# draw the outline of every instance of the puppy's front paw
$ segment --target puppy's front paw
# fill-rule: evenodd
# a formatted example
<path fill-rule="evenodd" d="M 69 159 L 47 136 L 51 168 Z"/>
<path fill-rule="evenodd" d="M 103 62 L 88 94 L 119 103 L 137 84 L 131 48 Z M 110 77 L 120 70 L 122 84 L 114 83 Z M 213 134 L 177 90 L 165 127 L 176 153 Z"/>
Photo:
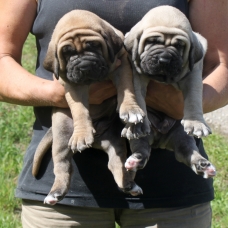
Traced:
<path fill-rule="evenodd" d="M 132 123 L 136 124 L 142 122 L 145 116 L 145 114 L 143 110 L 136 104 L 122 104 L 119 110 L 119 115 L 121 120 L 125 123 Z"/>
<path fill-rule="evenodd" d="M 207 136 L 212 133 L 211 129 L 210 128 L 204 121 L 194 120 L 185 120 L 187 119 L 181 121 L 182 126 L 183 124 L 184 130 L 188 135 L 195 136 L 195 137 L 200 138 L 206 136 Z"/>
<path fill-rule="evenodd" d="M 216 175 L 216 171 L 215 167 L 207 160 L 205 159 L 200 159 L 197 164 L 192 164 L 192 169 L 196 174 L 201 175 L 205 178 L 207 179 L 208 178 L 214 177 Z"/>
<path fill-rule="evenodd" d="M 150 134 L 151 130 L 149 119 L 145 118 L 143 123 L 131 124 L 126 124 L 124 128 L 121 133 L 121 137 L 124 137 L 128 139 L 128 140 L 142 138 L 140 137 L 145 137 Z"/>
<path fill-rule="evenodd" d="M 94 141 L 94 135 L 96 131 L 95 130 L 93 127 L 86 127 L 83 129 L 82 127 L 81 130 L 75 129 L 72 136 L 71 137 L 68 144 L 68 147 L 71 148 L 72 151 L 75 152 L 79 151 L 80 152 L 90 147 L 92 147 L 92 145 Z"/>

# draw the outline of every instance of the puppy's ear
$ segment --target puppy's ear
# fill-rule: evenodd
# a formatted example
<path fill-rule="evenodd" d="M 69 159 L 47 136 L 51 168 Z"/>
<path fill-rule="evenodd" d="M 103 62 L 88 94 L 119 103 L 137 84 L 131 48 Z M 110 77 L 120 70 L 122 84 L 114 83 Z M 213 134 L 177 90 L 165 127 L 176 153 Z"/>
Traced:
<path fill-rule="evenodd" d="M 57 80 L 58 78 L 59 80 L 59 69 L 60 67 L 58 58 L 57 53 L 57 49 L 56 45 L 52 44 L 52 42 L 50 42 L 45 58 L 43 64 L 44 68 L 49 71 L 54 73 L 54 74 Z"/>
<path fill-rule="evenodd" d="M 139 42 L 141 37 L 143 33 L 143 29 L 140 22 L 138 22 L 125 36 L 124 45 L 127 52 L 131 54 L 132 58 L 132 60 L 137 71 L 140 75 L 142 73 L 140 68 L 139 65 L 139 57 L 138 59 L 139 53 Z"/>
<path fill-rule="evenodd" d="M 138 55 L 138 51 L 139 41 L 142 34 L 143 33 L 142 26 L 139 25 L 142 23 L 138 22 L 125 36 L 124 45 L 126 49 L 132 56 L 132 61 L 135 61 Z"/>
<path fill-rule="evenodd" d="M 131 53 L 132 57 L 132 61 L 135 61 L 138 55 L 139 40 L 138 38 L 135 38 L 133 44 Z"/>
<path fill-rule="evenodd" d="M 106 32 L 101 33 L 106 43 L 108 51 L 109 58 L 112 64 L 114 62 L 116 54 L 120 51 L 123 46 L 123 42 L 121 38 L 113 31 L 110 31 L 109 29 L 109 31 L 105 33 Z"/>
<path fill-rule="evenodd" d="M 194 64 L 201 60 L 204 56 L 206 52 L 207 48 L 207 43 L 206 39 L 197 33 L 194 33 L 193 31 L 193 35 L 191 41 L 191 45 L 189 53 L 189 68 L 191 72 L 193 70 Z"/>

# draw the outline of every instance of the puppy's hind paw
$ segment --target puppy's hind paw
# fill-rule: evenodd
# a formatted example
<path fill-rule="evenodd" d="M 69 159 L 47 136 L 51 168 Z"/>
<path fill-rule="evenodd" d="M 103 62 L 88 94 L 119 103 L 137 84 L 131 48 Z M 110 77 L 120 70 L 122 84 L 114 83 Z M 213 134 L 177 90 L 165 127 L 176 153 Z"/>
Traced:
<path fill-rule="evenodd" d="M 127 159 L 125 163 L 125 167 L 128 171 L 132 171 L 136 172 L 139 169 L 143 169 L 146 164 L 148 160 L 146 158 L 142 158 L 142 156 L 138 154 L 134 154 L 132 155 Z"/>
<path fill-rule="evenodd" d="M 208 161 L 206 160 L 201 160 L 197 163 L 199 164 L 193 164 L 192 166 L 192 170 L 197 174 L 203 176 L 203 178 L 207 179 L 210 178 L 214 177 L 216 175 L 216 171 L 215 167 Z"/>
<path fill-rule="evenodd" d="M 128 192 L 133 196 L 142 195 L 143 194 L 143 190 L 137 185 L 136 185 Z"/>
<path fill-rule="evenodd" d="M 132 194 L 130 195 L 135 196 L 142 195 L 143 194 L 143 190 L 138 185 L 134 183 L 133 184 L 132 182 L 133 186 L 129 188 L 120 188 L 120 190 L 127 194 Z"/>
<path fill-rule="evenodd" d="M 53 194 L 49 193 L 48 195 L 44 200 L 44 204 L 54 205 L 62 199 L 64 197 L 60 194 L 56 193 Z"/>

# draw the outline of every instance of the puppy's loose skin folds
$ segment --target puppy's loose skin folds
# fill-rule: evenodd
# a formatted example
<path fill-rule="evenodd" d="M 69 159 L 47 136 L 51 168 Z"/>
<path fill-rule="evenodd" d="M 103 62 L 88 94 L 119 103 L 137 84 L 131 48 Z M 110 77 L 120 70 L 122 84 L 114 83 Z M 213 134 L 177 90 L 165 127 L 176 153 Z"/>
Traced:
<path fill-rule="evenodd" d="M 53 32 L 44 63 L 44 67 L 48 70 L 54 73 L 55 76 L 64 87 L 66 92 L 65 96 L 70 109 L 53 108 L 52 123 L 52 129 L 50 129 L 39 145 L 34 158 L 33 175 L 36 177 L 43 154 L 52 143 L 52 150 L 54 165 L 55 182 L 49 194 L 44 201 L 49 204 L 53 204 L 62 199 L 67 192 L 70 183 L 71 165 L 71 159 L 73 152 L 82 151 L 92 146 L 96 148 L 103 149 L 109 156 L 109 167 L 119 188 L 133 195 L 141 194 L 143 190 L 134 183 L 134 173 L 125 171 L 124 164 L 126 157 L 126 150 L 124 141 L 121 137 L 120 124 L 117 123 L 117 128 L 113 134 L 106 132 L 105 124 L 96 124 L 95 129 L 91 117 L 95 119 L 112 117 L 117 109 L 120 119 L 126 123 L 137 123 L 143 121 L 144 116 L 144 112 L 137 104 L 134 92 L 131 66 L 127 57 L 127 53 L 123 46 L 123 41 L 124 37 L 122 33 L 96 15 L 90 12 L 82 10 L 73 10 L 62 17 L 57 24 Z M 111 79 L 115 85 L 117 90 L 117 104 L 112 102 L 109 103 L 105 102 L 100 105 L 89 107 L 89 88 L 92 83 L 103 81 L 107 79 Z M 115 70 L 118 60 L 121 60 L 121 66 Z M 111 125 L 110 120 L 106 122 L 107 127 Z M 96 138 L 94 143 L 94 133 Z M 111 109 L 110 104 L 114 105 Z"/>
<path fill-rule="evenodd" d="M 147 113 L 145 100 L 147 89 L 147 85 L 151 79 L 159 83 L 169 84 L 180 90 L 183 94 L 184 98 L 184 116 L 181 122 L 183 126 L 183 128 L 176 123 L 174 128 L 164 136 L 159 133 L 159 136 L 154 129 L 154 123 L 153 125 L 150 136 L 146 136 L 150 125 L 150 121 L 154 122 L 152 117 L 146 117 L 144 122 L 136 125 L 127 124 L 121 135 L 133 140 L 130 141 L 132 156 L 128 158 L 125 167 L 135 171 L 140 168 L 144 167 L 150 155 L 149 145 L 157 144 L 155 147 L 159 147 L 174 150 L 177 160 L 182 162 L 191 167 L 198 174 L 204 175 L 207 178 L 215 175 L 215 169 L 207 160 L 200 155 L 194 141 L 193 136 L 200 137 L 209 135 L 212 132 L 205 122 L 203 117 L 202 102 L 202 80 L 203 60 L 207 47 L 207 40 L 200 35 L 192 31 L 190 23 L 184 14 L 174 7 L 168 6 L 160 6 L 149 11 L 130 31 L 126 36 L 124 44 L 131 56 L 134 69 L 134 83 L 137 100 L 141 108 Z"/>
<path fill-rule="evenodd" d="M 123 46 L 123 34 L 114 28 L 108 23 L 91 12 L 80 10 L 76 10 L 68 13 L 58 22 L 52 36 L 44 63 L 45 68 L 54 73 L 55 75 L 65 87 L 67 101 L 71 110 L 74 122 L 74 132 L 69 143 L 73 151 L 81 151 L 85 149 L 93 143 L 93 137 L 94 131 L 89 114 L 88 109 L 89 94 L 88 92 L 90 84 L 111 78 L 117 89 L 118 109 L 120 117 L 124 122 L 137 123 L 142 121 L 144 114 L 137 104 L 135 99 L 133 86 L 131 82 L 132 80 L 132 72 L 127 57 L 127 53 Z M 118 59 L 122 62 L 121 66 L 115 70 Z"/>

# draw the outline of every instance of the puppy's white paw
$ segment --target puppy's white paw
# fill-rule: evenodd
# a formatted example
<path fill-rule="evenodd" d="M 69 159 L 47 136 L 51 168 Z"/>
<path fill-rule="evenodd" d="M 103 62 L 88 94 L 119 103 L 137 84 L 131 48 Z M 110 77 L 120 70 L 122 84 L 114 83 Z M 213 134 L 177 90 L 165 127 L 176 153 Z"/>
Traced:
<path fill-rule="evenodd" d="M 204 121 L 192 120 L 185 120 L 187 119 L 181 121 L 182 126 L 183 124 L 184 130 L 188 135 L 194 136 L 198 138 L 199 138 L 207 136 L 212 133 L 212 132 L 210 128 Z"/>
<path fill-rule="evenodd" d="M 125 105 L 121 105 L 119 112 L 120 119 L 125 123 L 129 123 L 136 124 L 142 122 L 143 122 L 145 115 L 144 111 L 136 104 L 127 104 L 129 105 L 123 104 Z"/>
<path fill-rule="evenodd" d="M 208 160 L 204 159 L 200 159 L 197 164 L 192 164 L 192 167 L 191 167 L 194 172 L 199 175 L 203 176 L 205 179 L 214 177 L 216 174 L 216 170 L 215 168 Z"/>
<path fill-rule="evenodd" d="M 140 169 L 144 168 L 148 160 L 139 155 L 132 154 L 126 161 L 125 163 L 125 167 L 128 171 L 132 171 L 136 172 L 139 168 Z"/>
<path fill-rule="evenodd" d="M 74 153 L 78 151 L 80 152 L 88 148 L 92 147 L 94 140 L 95 129 L 91 127 L 89 127 L 79 130 L 75 129 L 72 136 L 71 137 L 69 141 L 68 146 Z"/>
<path fill-rule="evenodd" d="M 44 204 L 54 205 L 59 201 L 58 198 L 53 195 L 48 195 L 44 200 Z"/>

